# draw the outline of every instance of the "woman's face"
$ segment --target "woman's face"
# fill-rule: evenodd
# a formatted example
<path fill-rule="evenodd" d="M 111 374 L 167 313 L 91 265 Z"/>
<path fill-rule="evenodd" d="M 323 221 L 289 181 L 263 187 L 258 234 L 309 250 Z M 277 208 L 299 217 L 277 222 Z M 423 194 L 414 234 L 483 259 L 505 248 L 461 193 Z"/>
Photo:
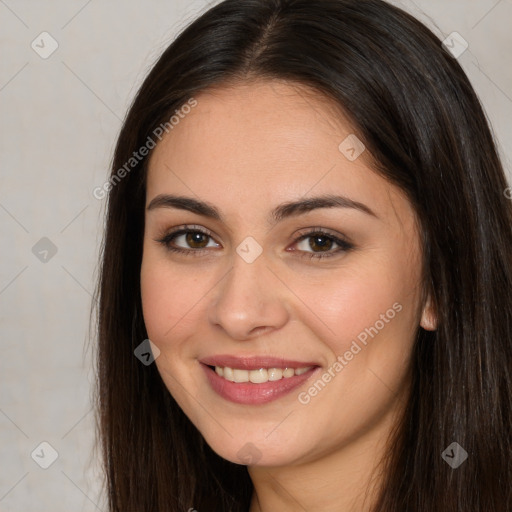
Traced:
<path fill-rule="evenodd" d="M 407 390 L 411 350 L 418 324 L 431 329 L 430 313 L 421 305 L 421 265 L 419 237 L 412 207 L 400 190 L 369 169 L 369 153 L 358 146 L 351 129 L 331 104 L 303 88 L 277 81 L 253 83 L 197 94 L 197 105 L 189 110 L 155 148 L 148 169 L 144 243 L 141 279 L 144 318 L 149 338 L 161 352 L 155 361 L 163 381 L 180 406 L 216 453 L 233 462 L 267 466 L 298 464 L 334 454 L 353 443 L 382 439 L 399 412 Z"/>

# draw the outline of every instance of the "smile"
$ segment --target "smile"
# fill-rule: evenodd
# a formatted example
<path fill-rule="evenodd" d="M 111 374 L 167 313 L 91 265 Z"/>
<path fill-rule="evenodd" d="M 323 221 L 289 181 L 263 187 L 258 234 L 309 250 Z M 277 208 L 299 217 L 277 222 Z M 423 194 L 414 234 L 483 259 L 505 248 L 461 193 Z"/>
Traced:
<path fill-rule="evenodd" d="M 295 361 L 271 357 L 240 357 L 224 355 L 206 358 L 199 361 L 211 389 L 218 395 L 225 400 L 239 404 L 253 405 L 264 404 L 284 397 L 303 384 L 320 370 L 320 366 L 313 362 Z"/>
<path fill-rule="evenodd" d="M 265 383 L 270 381 L 272 382 L 292 377 L 295 375 L 302 375 L 308 371 L 313 367 L 293 368 L 262 368 L 255 370 L 250 370 L 227 367 L 215 366 L 215 372 L 226 380 L 237 383 L 244 383 L 249 382 L 257 384 Z"/>

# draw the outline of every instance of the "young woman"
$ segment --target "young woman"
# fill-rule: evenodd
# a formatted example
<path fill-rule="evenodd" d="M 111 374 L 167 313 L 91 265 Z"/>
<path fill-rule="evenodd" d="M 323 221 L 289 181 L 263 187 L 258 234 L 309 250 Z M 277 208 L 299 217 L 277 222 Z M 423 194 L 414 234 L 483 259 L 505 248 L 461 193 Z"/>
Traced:
<path fill-rule="evenodd" d="M 162 55 L 139 90 L 121 131 L 108 184 L 108 209 L 99 286 L 98 427 L 104 458 L 110 512 L 174 511 L 507 512 L 512 511 L 511 465 L 512 213 L 505 176 L 482 108 L 460 65 L 427 28 L 406 13 L 379 0 L 227 0 L 215 6 L 186 28 Z"/>

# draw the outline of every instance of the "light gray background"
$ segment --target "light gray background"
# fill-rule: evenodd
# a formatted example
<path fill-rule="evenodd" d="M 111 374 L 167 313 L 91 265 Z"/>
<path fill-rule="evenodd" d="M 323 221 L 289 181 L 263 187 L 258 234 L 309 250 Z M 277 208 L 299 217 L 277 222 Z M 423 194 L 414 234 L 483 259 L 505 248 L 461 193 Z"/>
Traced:
<path fill-rule="evenodd" d="M 93 198 L 92 191 L 106 180 L 114 143 L 124 114 L 147 71 L 177 32 L 208 7 L 207 1 L 167 0 L 138 1 L 106 0 L 57 0 L 42 2 L 23 0 L 0 0 L 1 53 L 0 86 L 1 129 L 0 222 L 2 257 L 0 272 L 0 512 L 69 512 L 105 510 L 105 501 L 100 497 L 98 457 L 93 450 L 94 426 L 90 398 L 93 379 L 91 352 L 87 348 L 89 312 L 97 269 L 97 255 L 103 227 L 104 201 Z M 470 45 L 459 58 L 483 103 L 493 127 L 509 177 L 512 158 L 512 0 L 405 0 L 397 3 L 425 22 L 443 39 L 456 30 Z M 49 32 L 60 46 L 48 59 L 42 59 L 30 46 L 43 30 Z M 58 457 L 48 469 L 41 469 L 30 455 L 44 440 L 58 452 Z M 44 263 L 31 250 L 42 237 L 50 238 L 58 252 Z M 39 462 L 51 455 L 47 448 L 37 448 Z"/>

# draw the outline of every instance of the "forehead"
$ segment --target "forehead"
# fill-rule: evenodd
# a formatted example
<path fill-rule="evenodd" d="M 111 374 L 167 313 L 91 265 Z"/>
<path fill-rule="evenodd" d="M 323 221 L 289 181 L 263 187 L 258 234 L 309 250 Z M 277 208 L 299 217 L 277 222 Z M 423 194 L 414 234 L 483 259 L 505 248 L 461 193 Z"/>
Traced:
<path fill-rule="evenodd" d="M 148 167 L 147 196 L 148 201 L 157 194 L 172 193 L 194 195 L 227 209 L 245 205 L 248 212 L 253 208 L 267 208 L 267 204 L 277 204 L 309 195 L 341 193 L 357 201 L 370 202 L 373 209 L 385 208 L 391 196 L 400 192 L 372 170 L 370 155 L 365 150 L 356 160 L 350 160 L 340 149 L 340 144 L 354 136 L 354 130 L 343 114 L 342 109 L 331 100 L 305 87 L 278 81 L 266 81 L 220 87 L 202 92 L 195 97 L 197 105 L 174 126 L 153 151 Z"/>

